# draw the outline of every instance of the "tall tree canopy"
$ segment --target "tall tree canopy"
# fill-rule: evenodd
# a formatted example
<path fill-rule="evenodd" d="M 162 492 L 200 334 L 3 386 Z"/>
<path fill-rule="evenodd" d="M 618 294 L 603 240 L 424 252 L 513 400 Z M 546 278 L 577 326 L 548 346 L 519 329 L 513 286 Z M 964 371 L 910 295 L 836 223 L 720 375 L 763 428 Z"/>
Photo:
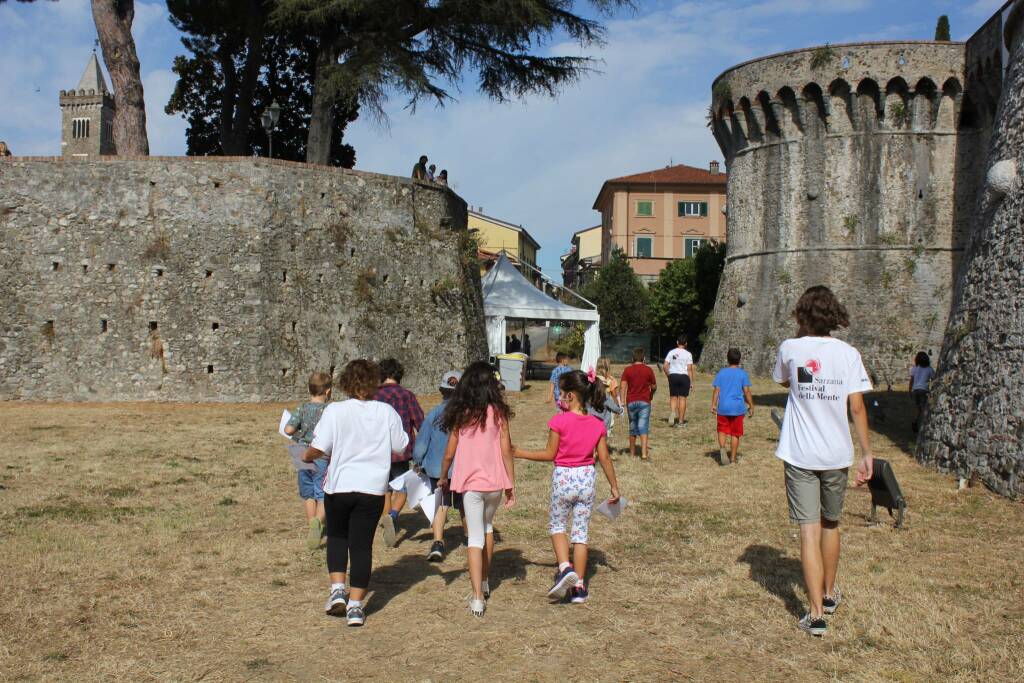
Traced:
<path fill-rule="evenodd" d="M 92 13 L 104 61 L 111 78 L 116 109 L 112 125 L 114 141 L 119 155 L 149 155 L 143 85 L 141 80 L 140 67 L 131 30 L 134 19 L 134 0 L 91 0 Z M 36 0 L 17 0 L 21 2 L 33 2 Z"/>
<path fill-rule="evenodd" d="M 307 138 L 313 95 L 313 76 L 317 55 L 316 41 L 295 32 L 289 33 L 278 31 L 266 23 L 266 13 L 274 4 L 268 0 L 168 0 L 172 23 L 185 34 L 182 42 L 192 52 L 192 57 L 178 56 L 172 66 L 179 79 L 165 111 L 170 114 L 181 114 L 189 123 L 186 138 L 187 152 L 192 155 L 218 154 L 240 156 L 268 153 L 268 141 L 260 120 L 263 109 L 275 99 L 282 107 L 280 120 L 274 132 L 274 157 L 305 161 Z M 357 117 L 358 107 L 349 100 L 343 103 L 339 100 L 333 104 L 333 127 L 327 164 L 347 167 L 354 166 L 355 151 L 342 142 L 345 126 Z"/>
<path fill-rule="evenodd" d="M 329 157 L 335 102 L 356 99 L 363 108 L 381 118 L 389 91 L 407 95 L 410 108 L 427 99 L 442 105 L 452 98 L 446 87 L 457 86 L 465 71 L 476 71 L 479 89 L 496 101 L 536 93 L 552 95 L 587 72 L 593 62 L 586 57 L 542 56 L 535 52 L 549 41 L 566 36 L 584 46 L 602 43 L 604 30 L 600 23 L 573 13 L 574 6 L 588 3 L 571 0 L 492 0 L 485 2 L 466 0 L 275 0 L 270 22 L 280 29 L 299 32 L 317 41 L 317 58 L 306 161 L 325 164 Z M 631 0 L 588 0 L 598 14 L 606 14 L 618 7 L 632 5 Z"/>
<path fill-rule="evenodd" d="M 616 334 L 647 331 L 648 327 L 648 291 L 639 280 L 621 249 L 615 247 L 608 262 L 599 269 L 594 280 L 585 287 L 583 294 L 586 298 L 595 303 L 601 318 L 601 331 L 605 334 Z"/>
<path fill-rule="evenodd" d="M 684 333 L 691 341 L 691 348 L 699 352 L 715 301 L 725 259 L 725 245 L 709 242 L 702 245 L 691 258 L 673 261 L 661 272 L 659 280 L 650 288 L 650 314 L 652 327 L 660 334 L 673 337 Z"/>

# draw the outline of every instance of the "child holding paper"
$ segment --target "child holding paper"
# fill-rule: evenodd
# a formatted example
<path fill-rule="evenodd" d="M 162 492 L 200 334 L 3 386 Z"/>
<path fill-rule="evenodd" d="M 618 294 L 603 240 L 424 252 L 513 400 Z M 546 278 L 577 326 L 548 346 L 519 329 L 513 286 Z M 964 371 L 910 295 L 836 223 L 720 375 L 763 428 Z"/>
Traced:
<path fill-rule="evenodd" d="M 610 503 L 617 503 L 620 497 L 615 470 L 608 453 L 605 425 L 601 419 L 587 414 L 588 405 L 599 412 L 604 409 L 605 394 L 604 385 L 592 372 L 588 375 L 580 371 L 563 374 L 559 381 L 562 400 L 567 409 L 550 419 L 547 447 L 544 451 L 529 451 L 514 447 L 514 457 L 539 461 L 554 461 L 552 480 L 549 531 L 558 566 L 553 584 L 548 593 L 549 598 L 561 600 L 568 594 L 572 603 L 587 602 L 589 592 L 584 580 L 588 556 L 588 529 L 596 495 L 595 452 L 611 488 Z M 566 535 L 570 512 L 572 516 L 571 535 Z M 573 544 L 573 563 L 569 561 L 569 542 Z"/>
<path fill-rule="evenodd" d="M 442 490 L 449 487 L 449 471 L 454 461 L 450 484 L 450 489 L 463 494 L 463 506 L 468 536 L 467 556 L 473 592 L 469 602 L 469 610 L 474 616 L 483 617 L 489 595 L 488 576 L 494 548 L 493 521 L 503 490 L 506 497 L 505 507 L 514 506 L 514 466 L 509 431 L 509 421 L 512 415 L 491 364 L 478 360 L 466 369 L 442 415 L 441 428 L 449 434 L 447 447 L 439 471 L 438 485 Z"/>
<path fill-rule="evenodd" d="M 297 407 L 283 430 L 297 444 L 308 447 L 312 439 L 314 431 L 331 396 L 332 376 L 322 372 L 313 372 L 308 379 L 308 389 L 311 399 Z M 303 501 L 308 526 L 307 545 L 311 551 L 319 547 L 323 533 L 323 524 L 325 519 L 323 482 L 328 464 L 328 458 L 319 458 L 313 462 L 315 470 L 298 470 L 297 479 L 299 496 Z"/>

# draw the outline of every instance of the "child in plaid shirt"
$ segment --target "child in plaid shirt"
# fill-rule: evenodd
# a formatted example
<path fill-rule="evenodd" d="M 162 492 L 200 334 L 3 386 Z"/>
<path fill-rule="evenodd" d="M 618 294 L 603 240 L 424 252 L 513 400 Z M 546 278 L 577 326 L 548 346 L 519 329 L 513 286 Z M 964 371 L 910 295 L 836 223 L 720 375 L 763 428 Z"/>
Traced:
<path fill-rule="evenodd" d="M 408 471 L 417 433 L 424 422 L 424 414 L 415 395 L 400 384 L 405 369 L 397 359 L 390 358 L 380 361 L 381 384 L 374 399 L 389 404 L 397 411 L 402 420 L 403 427 L 409 438 L 409 443 L 403 454 L 393 454 L 389 481 Z M 399 514 L 406 501 L 405 490 L 392 493 L 390 487 L 385 494 L 385 510 L 389 513 L 382 517 L 380 524 L 384 542 L 389 546 L 394 547 L 396 540 L 396 522 Z"/>

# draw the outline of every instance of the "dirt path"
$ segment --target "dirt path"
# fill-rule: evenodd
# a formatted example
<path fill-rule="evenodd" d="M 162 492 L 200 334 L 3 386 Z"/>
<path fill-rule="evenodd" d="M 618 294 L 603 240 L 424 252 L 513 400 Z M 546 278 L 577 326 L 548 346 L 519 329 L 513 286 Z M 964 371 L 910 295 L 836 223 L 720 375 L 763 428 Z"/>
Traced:
<path fill-rule="evenodd" d="M 500 536 L 488 613 L 482 621 L 469 616 L 464 599 L 470 590 L 463 549 L 454 550 L 439 566 L 424 561 L 430 535 L 419 512 L 402 515 L 403 540 L 392 550 L 377 545 L 368 623 L 352 630 L 321 612 L 327 588 L 323 556 L 305 551 L 301 509 L 276 425 L 281 406 L 0 404 L 0 587 L 0 681 L 29 680 L 600 680 L 1017 680 L 1024 667 L 1024 573 L 1019 558 L 1024 508 L 976 488 L 956 494 L 952 481 L 918 467 L 908 455 L 910 402 L 903 392 L 888 397 L 886 434 L 873 434 L 878 456 L 892 460 L 911 505 L 909 531 L 867 526 L 868 496 L 862 489 L 848 492 L 840 579 L 846 599 L 824 639 L 807 638 L 794 627 L 803 600 L 795 529 L 787 522 L 781 464 L 773 458 L 776 430 L 767 413 L 783 396 L 767 382 L 755 382 L 759 414 L 749 423 L 742 465 L 721 469 L 712 461 L 714 424 L 709 414 L 710 377 L 698 378 L 687 428 L 668 429 L 666 388 L 657 396 L 650 465 L 618 457 L 622 490 L 635 504 L 616 524 L 596 516 L 592 529 L 592 598 L 586 606 L 549 605 L 544 596 L 554 567 L 546 530 L 549 465 L 519 464 L 520 506 L 497 514 Z M 546 438 L 545 386 L 536 384 L 515 399 L 514 442 L 539 447 Z"/>

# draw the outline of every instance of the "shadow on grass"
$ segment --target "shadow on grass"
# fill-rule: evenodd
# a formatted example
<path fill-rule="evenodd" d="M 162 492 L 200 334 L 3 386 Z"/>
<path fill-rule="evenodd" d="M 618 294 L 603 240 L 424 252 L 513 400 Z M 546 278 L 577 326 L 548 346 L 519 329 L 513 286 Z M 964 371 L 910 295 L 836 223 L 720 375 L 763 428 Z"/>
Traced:
<path fill-rule="evenodd" d="M 750 564 L 750 578 L 770 593 L 783 600 L 786 609 L 795 617 L 800 617 L 803 609 L 803 603 L 797 595 L 795 588 L 802 585 L 802 570 L 799 560 L 785 556 L 778 548 L 762 545 L 749 545 L 737 560 L 738 563 Z"/>
<path fill-rule="evenodd" d="M 885 436 L 898 448 L 911 456 L 916 448 L 916 435 L 912 429 L 912 424 L 916 417 L 916 408 L 912 397 L 907 391 L 874 391 L 865 393 L 864 398 L 868 411 L 870 430 Z M 789 394 L 780 394 L 754 395 L 755 406 L 779 409 L 780 413 L 785 409 Z"/>

